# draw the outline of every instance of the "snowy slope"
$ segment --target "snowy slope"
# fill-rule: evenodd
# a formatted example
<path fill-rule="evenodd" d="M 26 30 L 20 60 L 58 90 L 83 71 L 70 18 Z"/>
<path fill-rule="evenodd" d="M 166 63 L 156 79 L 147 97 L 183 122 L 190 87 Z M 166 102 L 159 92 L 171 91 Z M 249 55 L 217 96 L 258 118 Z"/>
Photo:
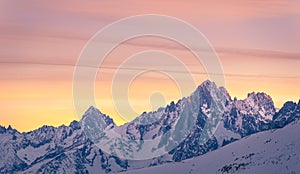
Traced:
<path fill-rule="evenodd" d="M 171 163 L 153 167 L 135 170 L 125 172 L 122 174 L 141 174 L 139 173 L 148 174 L 158 173 L 187 174 L 212 173 L 243 173 L 252 174 L 254 173 L 259 174 L 263 173 L 284 174 L 300 174 L 300 121 L 298 120 L 283 128 L 266 131 L 251 135 L 221 148 L 217 150 L 198 157 L 186 160 L 181 162 Z"/>

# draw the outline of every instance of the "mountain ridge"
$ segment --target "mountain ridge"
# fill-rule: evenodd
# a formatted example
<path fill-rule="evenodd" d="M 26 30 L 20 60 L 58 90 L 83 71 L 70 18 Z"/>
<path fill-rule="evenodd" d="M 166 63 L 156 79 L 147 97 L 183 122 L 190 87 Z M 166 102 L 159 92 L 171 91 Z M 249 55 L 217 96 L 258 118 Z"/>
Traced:
<path fill-rule="evenodd" d="M 27 131 L 23 131 L 21 132 L 17 129 L 13 127 L 13 126 L 9 124 L 7 127 L 0 125 L 0 132 L 2 128 L 8 129 L 13 129 L 21 133 L 31 132 L 32 131 L 40 128 L 44 126 L 50 126 L 56 128 L 63 126 L 69 126 L 73 123 L 71 122 L 78 122 L 82 121 L 83 116 L 90 110 L 98 111 L 105 116 L 108 117 L 114 122 L 113 117 L 110 116 L 101 112 L 98 108 L 94 106 L 90 106 L 85 112 L 81 118 L 82 119 L 77 120 L 73 120 L 68 124 L 62 124 L 57 126 L 49 125 L 43 125 L 32 130 Z M 241 99 L 237 99 L 235 96 L 232 100 L 232 98 L 228 91 L 227 91 L 225 87 L 221 86 L 217 88 L 219 88 L 227 94 L 229 99 L 231 100 L 238 101 L 243 101 L 252 96 L 259 95 L 264 95 L 268 97 L 272 102 L 274 104 L 273 100 L 271 96 L 264 92 L 260 92 L 254 91 L 248 93 L 245 98 Z M 296 104 L 300 109 L 300 98 L 298 102 L 298 103 L 294 101 L 289 100 L 284 103 L 280 108 L 277 108 L 278 110 L 284 107 L 285 104 L 290 103 Z M 146 113 L 151 113 L 156 112 L 162 109 L 164 109 L 164 107 L 161 107 L 157 109 L 159 110 L 147 111 L 145 111 L 137 116 L 134 120 L 139 117 Z M 206 80 L 200 85 L 196 88 L 196 92 L 202 84 L 207 84 L 211 83 L 215 84 L 216 83 L 209 81 L 211 80 Z M 126 122 L 126 123 L 119 125 L 114 125 L 120 127 L 130 122 Z M 171 103 L 175 103 L 175 101 L 171 101 L 167 106 L 171 104 Z M 181 100 L 187 97 L 183 97 L 183 98 L 177 100 L 177 102 Z"/>
<path fill-rule="evenodd" d="M 168 162 L 180 161 L 202 155 L 231 143 L 251 134 L 271 129 L 283 127 L 296 119 L 300 117 L 300 103 L 288 102 L 277 113 L 271 97 L 264 93 L 251 93 L 243 100 L 232 99 L 225 87 L 217 87 L 215 83 L 206 80 L 189 96 L 181 99 L 176 102 L 172 102 L 165 107 L 152 112 L 145 112 L 133 121 L 117 127 L 111 118 L 92 106 L 84 113 L 80 121 L 73 121 L 67 126 L 63 125 L 58 127 L 44 126 L 35 130 L 21 133 L 11 127 L 0 127 L 0 146 L 3 150 L 0 154 L 0 172 L 9 173 L 22 172 L 44 173 L 65 171 L 82 173 L 115 172 L 156 165 Z M 158 149 L 165 153 L 158 156 L 151 156 L 147 159 L 137 161 L 131 160 L 136 154 L 148 144 L 144 142 L 154 141 L 158 142 L 150 146 L 154 151 Z M 107 150 L 102 146 L 97 145 L 97 142 L 106 142 Z M 121 136 L 113 138 L 110 133 L 112 130 Z M 75 166 L 70 168 L 65 166 Z M 125 159 L 121 157 L 130 157 Z"/>

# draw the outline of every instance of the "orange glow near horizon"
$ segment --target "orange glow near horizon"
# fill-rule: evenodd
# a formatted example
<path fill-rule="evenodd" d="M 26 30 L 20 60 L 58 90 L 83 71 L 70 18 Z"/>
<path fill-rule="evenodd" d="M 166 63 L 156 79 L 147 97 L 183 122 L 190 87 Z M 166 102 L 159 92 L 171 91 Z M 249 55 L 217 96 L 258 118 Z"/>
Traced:
<path fill-rule="evenodd" d="M 276 107 L 280 108 L 286 101 L 298 102 L 300 98 L 300 76 L 299 72 L 300 62 L 300 54 L 299 50 L 300 40 L 300 3 L 294 0 L 288 1 L 275 0 L 267 1 L 244 1 L 232 0 L 224 2 L 216 1 L 159 1 L 131 0 L 126 2 L 98 1 L 83 2 L 79 1 L 49 1 L 37 2 L 33 0 L 23 1 L 5 0 L 0 3 L 0 124 L 6 127 L 10 125 L 20 131 L 29 131 L 44 125 L 58 126 L 63 124 L 67 125 L 73 120 L 80 120 L 79 116 L 75 115 L 72 98 L 72 87 L 73 73 L 78 56 L 86 43 L 94 34 L 105 26 L 115 21 L 132 15 L 147 14 L 159 14 L 172 16 L 187 21 L 201 31 L 210 41 L 219 56 L 224 72 L 227 89 L 232 98 L 244 99 L 251 92 L 264 92 L 271 96 Z M 118 125 L 123 124 L 145 111 L 150 111 L 188 95 L 196 89 L 187 89 L 182 95 L 172 79 L 165 74 L 157 72 L 145 72 L 132 81 L 129 91 L 129 100 L 137 114 L 122 118 L 114 108 L 111 93 L 112 80 L 116 69 L 99 69 L 95 83 L 95 94 L 97 107 L 104 113 L 112 117 Z M 202 65 L 189 50 L 173 41 L 152 37 L 145 37 L 128 41 L 120 45 L 108 55 L 102 66 L 107 67 L 117 67 L 135 53 L 150 50 L 158 50 L 166 52 L 177 58 L 187 66 L 191 72 L 196 84 L 199 85 L 208 78 Z M 168 71 L 176 70 L 176 67 L 167 66 Z M 160 65 L 169 63 L 162 58 Z M 194 72 L 200 72 L 205 74 L 199 74 Z M 124 73 L 124 79 L 128 77 Z"/>

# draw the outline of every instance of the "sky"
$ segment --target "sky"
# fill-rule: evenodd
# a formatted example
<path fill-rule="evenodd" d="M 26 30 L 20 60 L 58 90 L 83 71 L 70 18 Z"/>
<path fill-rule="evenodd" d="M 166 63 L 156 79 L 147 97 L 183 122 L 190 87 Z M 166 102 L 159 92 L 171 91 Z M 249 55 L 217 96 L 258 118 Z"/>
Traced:
<path fill-rule="evenodd" d="M 10 125 L 21 131 L 29 131 L 44 125 L 58 126 L 63 124 L 67 125 L 73 120 L 79 120 L 81 115 L 76 115 L 73 104 L 72 89 L 73 75 L 78 57 L 86 44 L 93 35 L 106 26 L 118 20 L 131 16 L 145 14 L 157 14 L 171 16 L 182 20 L 194 26 L 205 35 L 218 54 L 224 72 L 225 86 L 231 96 L 240 99 L 246 98 L 249 92 L 265 92 L 271 96 L 276 107 L 280 108 L 286 100 L 298 102 L 300 98 L 300 75 L 299 71 L 300 63 L 300 2 L 296 0 L 285 1 L 277 0 L 257 0 L 199 1 L 193 0 L 183 1 L 175 0 L 169 1 L 147 0 L 107 1 L 100 0 L 80 1 L 53 0 L 49 1 L 27 0 L 22 1 L 12 0 L 0 0 L 0 125 L 6 126 Z M 132 81 L 131 85 L 128 89 L 130 104 L 136 113 L 129 116 L 121 116 L 115 109 L 111 90 L 116 69 L 110 67 L 117 67 L 133 55 L 150 50 L 158 50 L 166 52 L 176 57 L 188 67 L 197 85 L 208 78 L 203 65 L 199 63 L 191 52 L 174 41 L 155 37 L 141 37 L 124 42 L 109 54 L 98 71 L 95 82 L 95 93 L 96 107 L 113 118 L 117 124 L 122 124 L 132 119 L 144 111 L 150 111 L 186 96 L 195 89 L 188 89 L 182 93 L 174 80 L 165 73 L 149 71 L 137 75 Z M 176 70 L 176 65 L 169 64 L 168 57 L 161 57 L 160 65 L 170 72 Z M 125 71 L 133 71 L 126 68 L 121 76 L 125 79 L 129 78 Z M 180 79 L 185 79 L 184 75 L 176 75 Z M 131 67 L 139 67 L 140 65 L 132 63 Z"/>

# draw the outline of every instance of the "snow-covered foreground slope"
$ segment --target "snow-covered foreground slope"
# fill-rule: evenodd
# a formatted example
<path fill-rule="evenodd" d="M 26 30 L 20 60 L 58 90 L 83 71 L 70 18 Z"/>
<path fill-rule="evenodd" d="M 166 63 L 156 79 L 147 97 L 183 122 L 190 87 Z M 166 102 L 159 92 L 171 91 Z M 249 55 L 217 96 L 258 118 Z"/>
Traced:
<path fill-rule="evenodd" d="M 254 134 L 216 150 L 208 153 L 204 155 L 180 162 L 168 163 L 163 165 L 141 169 L 124 172 L 124 174 L 152 174 L 156 173 L 187 174 L 214 173 L 240 173 L 259 174 L 263 173 L 282 174 L 300 174 L 300 120 L 288 124 L 285 128 L 271 130 Z"/>

